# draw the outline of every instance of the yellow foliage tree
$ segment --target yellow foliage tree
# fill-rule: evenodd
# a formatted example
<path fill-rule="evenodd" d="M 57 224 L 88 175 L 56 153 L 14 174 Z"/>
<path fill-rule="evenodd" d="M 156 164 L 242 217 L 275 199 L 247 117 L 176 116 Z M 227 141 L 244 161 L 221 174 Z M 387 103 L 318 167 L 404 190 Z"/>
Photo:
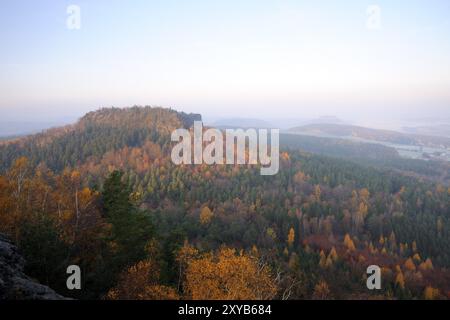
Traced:
<path fill-rule="evenodd" d="M 363 202 L 361 202 L 358 209 L 359 212 L 363 218 L 367 216 L 368 210 L 368 206 Z"/>
<path fill-rule="evenodd" d="M 321 189 L 319 185 L 315 185 L 314 188 L 314 194 L 316 201 L 320 201 L 321 197 Z"/>
<path fill-rule="evenodd" d="M 271 239 L 275 240 L 277 237 L 277 235 L 274 229 L 269 227 L 268 229 L 267 227 L 266 233 Z"/>
<path fill-rule="evenodd" d="M 213 212 L 208 208 L 210 207 L 205 206 L 201 209 L 200 216 L 200 223 L 203 225 L 209 224 L 213 216 Z"/>
<path fill-rule="evenodd" d="M 268 266 L 260 265 L 256 258 L 242 253 L 236 253 L 235 249 L 226 248 L 224 247 L 217 252 L 204 255 L 197 259 L 191 260 L 188 264 L 184 286 L 186 297 L 195 300 L 203 299 L 210 300 L 235 300 L 233 299 L 264 300 L 274 298 L 277 292 L 277 286 Z"/>
<path fill-rule="evenodd" d="M 338 259 L 338 255 L 334 246 L 333 246 L 331 250 L 330 251 L 329 256 L 333 261 L 337 261 Z"/>
<path fill-rule="evenodd" d="M 397 284 L 400 288 L 404 289 L 405 287 L 405 282 L 404 277 L 402 272 L 401 271 L 397 273 L 395 280 L 396 286 Z"/>
<path fill-rule="evenodd" d="M 294 228 L 291 227 L 288 234 L 287 241 L 289 247 L 293 247 L 292 246 L 295 240 L 295 233 Z"/>
<path fill-rule="evenodd" d="M 317 285 L 316 283 L 313 294 L 313 299 L 320 300 L 325 300 L 330 298 L 330 290 L 328 284 L 323 280 L 321 280 Z"/>
<path fill-rule="evenodd" d="M 346 234 L 344 238 L 344 244 L 347 248 L 350 251 L 352 251 L 356 250 L 354 243 L 349 234 Z"/>
<path fill-rule="evenodd" d="M 332 266 L 333 265 L 333 261 L 330 256 L 328 256 L 325 262 L 325 268 L 328 268 Z"/>
<path fill-rule="evenodd" d="M 370 194 L 370 193 L 367 188 L 364 188 L 359 191 L 359 195 L 360 199 L 366 203 L 368 203 L 369 198 Z"/>
<path fill-rule="evenodd" d="M 255 257 L 258 257 L 259 255 L 259 251 L 257 247 L 255 246 L 257 245 L 253 245 L 251 251 L 251 255 Z"/>
<path fill-rule="evenodd" d="M 26 219 L 25 214 L 27 213 L 25 207 L 27 203 L 26 197 L 29 184 L 29 172 L 30 170 L 27 157 L 19 157 L 13 164 L 7 173 L 6 176 L 9 186 L 8 190 L 9 192 L 9 201 L 11 201 L 13 205 L 10 209 L 9 213 L 7 213 L 7 221 L 10 225 L 4 226 L 10 229 L 5 230 L 12 236 L 16 243 L 18 243 L 20 230 L 19 228 L 20 222 Z"/>
<path fill-rule="evenodd" d="M 439 289 L 434 288 L 430 286 L 427 286 L 424 291 L 424 298 L 427 300 L 433 300 L 439 298 L 440 294 Z"/>
<path fill-rule="evenodd" d="M 424 270 L 433 270 L 433 266 L 432 262 L 430 258 L 427 258 L 426 261 L 422 262 L 419 266 L 419 269 Z"/>
<path fill-rule="evenodd" d="M 416 267 L 412 259 L 410 258 L 409 258 L 405 261 L 404 265 L 407 270 L 411 271 L 415 271 L 416 269 Z"/>
<path fill-rule="evenodd" d="M 197 249 L 190 245 L 189 244 L 186 239 L 184 243 L 183 247 L 181 247 L 177 253 L 176 257 L 176 261 L 178 265 L 178 274 L 179 272 L 178 281 L 178 290 L 182 289 L 181 288 L 182 283 L 185 279 L 184 278 L 186 269 L 187 269 L 189 262 L 198 257 L 199 254 Z"/>
<path fill-rule="evenodd" d="M 280 154 L 280 158 L 283 160 L 288 161 L 290 160 L 290 156 L 288 152 L 283 152 Z"/>
<path fill-rule="evenodd" d="M 302 171 L 298 171 L 294 176 L 293 179 L 295 183 L 299 184 L 306 180 L 306 176 L 305 175 Z"/>
<path fill-rule="evenodd" d="M 321 250 L 319 256 L 320 256 L 319 265 L 320 267 L 324 268 L 326 263 L 326 256 L 323 250 Z"/>

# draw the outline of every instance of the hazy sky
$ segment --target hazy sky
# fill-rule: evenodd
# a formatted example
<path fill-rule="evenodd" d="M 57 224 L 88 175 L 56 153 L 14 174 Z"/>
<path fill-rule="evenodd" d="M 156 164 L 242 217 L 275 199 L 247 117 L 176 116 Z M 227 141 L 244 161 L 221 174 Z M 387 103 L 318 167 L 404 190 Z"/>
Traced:
<path fill-rule="evenodd" d="M 92 0 L 87 1 L 23 0 L 2 0 L 0 14 L 0 111 L 2 119 L 38 119 L 49 120 L 77 116 L 102 106 L 161 105 L 191 112 L 199 112 L 210 118 L 235 116 L 263 118 L 309 117 L 333 115 L 349 119 L 373 119 L 437 117 L 443 120 L 450 118 L 450 0 L 328 1 L 241 0 L 203 1 L 132 1 Z M 71 30 L 67 26 L 67 5 L 76 4 L 81 10 L 81 30 Z M 380 9 L 379 29 L 374 11 L 367 12 L 369 5 L 377 5 Z"/>

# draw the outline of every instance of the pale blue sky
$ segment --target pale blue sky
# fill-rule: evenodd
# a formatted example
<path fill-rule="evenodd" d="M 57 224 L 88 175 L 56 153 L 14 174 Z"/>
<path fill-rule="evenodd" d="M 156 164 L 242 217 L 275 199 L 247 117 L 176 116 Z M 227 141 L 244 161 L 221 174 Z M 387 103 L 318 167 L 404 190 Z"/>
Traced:
<path fill-rule="evenodd" d="M 0 110 L 3 119 L 57 119 L 77 116 L 102 106 L 127 106 L 137 104 L 163 105 L 186 111 L 199 112 L 211 118 L 235 116 L 267 118 L 274 117 L 313 117 L 323 115 L 336 115 L 343 118 L 374 119 L 429 116 L 450 119 L 450 0 L 332 1 L 288 1 L 283 0 L 225 1 L 132 1 L 91 0 L 87 1 L 23 0 L 2 0 L 0 14 Z M 81 30 L 66 29 L 67 8 L 71 3 L 81 7 Z M 381 10 L 381 30 L 371 30 L 366 27 L 368 5 L 378 5 Z"/>

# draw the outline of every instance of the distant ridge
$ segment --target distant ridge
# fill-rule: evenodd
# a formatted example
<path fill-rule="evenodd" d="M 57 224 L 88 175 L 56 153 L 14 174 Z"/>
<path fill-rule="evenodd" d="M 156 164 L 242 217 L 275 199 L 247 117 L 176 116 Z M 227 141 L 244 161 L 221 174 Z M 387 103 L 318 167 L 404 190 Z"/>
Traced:
<path fill-rule="evenodd" d="M 409 134 L 388 130 L 375 129 L 351 125 L 329 124 L 310 124 L 292 128 L 288 130 L 289 132 L 306 134 L 320 136 L 328 136 L 346 138 L 357 138 L 367 140 L 392 143 L 397 144 L 450 148 L 450 138 L 422 135 Z"/>
<path fill-rule="evenodd" d="M 423 135 L 438 136 L 442 136 L 450 138 L 450 124 L 437 124 L 439 125 L 429 126 L 405 127 L 402 127 L 402 130 L 406 132 L 406 133 Z"/>
<path fill-rule="evenodd" d="M 272 128 L 275 126 L 274 125 L 265 120 L 250 118 L 230 118 L 228 119 L 221 119 L 216 121 L 211 124 L 211 126 L 219 128 Z"/>

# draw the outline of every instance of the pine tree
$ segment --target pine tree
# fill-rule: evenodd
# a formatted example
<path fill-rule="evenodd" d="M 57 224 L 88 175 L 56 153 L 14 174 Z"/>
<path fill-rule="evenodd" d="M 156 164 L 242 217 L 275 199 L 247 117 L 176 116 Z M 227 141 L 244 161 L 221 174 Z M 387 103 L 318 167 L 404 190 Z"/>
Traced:
<path fill-rule="evenodd" d="M 113 171 L 105 181 L 102 196 L 104 210 L 107 220 L 112 226 L 112 233 L 111 240 L 114 246 L 116 252 L 113 258 L 117 262 L 113 265 L 120 267 L 132 264 L 144 259 L 146 254 L 145 249 L 146 245 L 153 235 L 153 228 L 149 216 L 144 212 L 138 210 L 130 200 L 130 190 L 127 184 L 122 182 L 123 173 L 118 171 Z"/>

